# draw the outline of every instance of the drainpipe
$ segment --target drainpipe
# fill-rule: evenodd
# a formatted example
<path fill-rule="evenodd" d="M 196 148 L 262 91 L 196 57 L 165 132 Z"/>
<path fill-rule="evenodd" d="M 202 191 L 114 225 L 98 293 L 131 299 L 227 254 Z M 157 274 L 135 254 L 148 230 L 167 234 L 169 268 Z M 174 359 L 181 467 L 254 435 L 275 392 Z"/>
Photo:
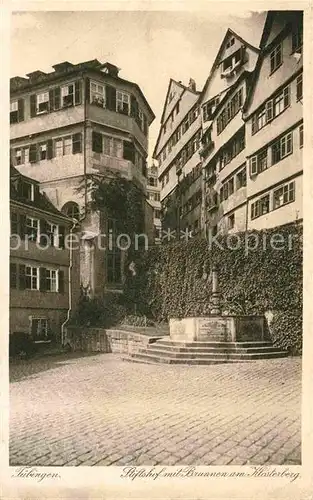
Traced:
<path fill-rule="evenodd" d="M 69 297 L 69 305 L 67 313 L 67 317 L 66 319 L 61 326 L 61 343 L 63 347 L 64 345 L 64 339 L 65 337 L 64 330 L 69 321 L 72 309 L 72 278 L 73 256 L 73 246 L 72 237 L 73 231 L 78 223 L 78 221 L 74 219 L 73 225 L 70 230 L 71 239 L 70 250 L 70 255 L 69 276 L 69 285 L 68 289 Z"/>
<path fill-rule="evenodd" d="M 73 225 L 70 230 L 70 235 L 72 236 L 74 230 L 78 223 L 80 223 L 86 218 L 87 214 L 87 165 L 86 148 L 87 136 L 86 138 L 87 124 L 86 122 L 87 114 L 86 84 L 85 75 L 83 72 L 82 76 L 84 101 L 84 127 L 83 160 L 84 177 L 85 185 L 85 191 L 84 195 L 85 201 L 85 212 L 83 216 L 79 221 L 75 220 L 73 221 Z M 65 326 L 69 323 L 70 316 L 72 309 L 72 277 L 73 257 L 73 253 L 72 242 L 71 240 L 70 253 L 69 278 L 69 307 L 67 313 L 67 317 L 65 321 L 61 326 L 61 333 L 62 347 L 64 344 L 64 339 L 65 337 L 64 332 Z"/>

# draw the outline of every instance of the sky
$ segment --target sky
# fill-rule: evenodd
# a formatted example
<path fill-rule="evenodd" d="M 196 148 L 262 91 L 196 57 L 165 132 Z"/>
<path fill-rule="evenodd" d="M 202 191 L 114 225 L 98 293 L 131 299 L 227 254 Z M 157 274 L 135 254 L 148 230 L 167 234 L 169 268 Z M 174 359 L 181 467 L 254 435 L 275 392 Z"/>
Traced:
<path fill-rule="evenodd" d="M 40 11 L 16 12 L 12 14 L 11 25 L 11 76 L 23 76 L 35 70 L 52 71 L 52 65 L 64 61 L 77 63 L 97 58 L 100 62 L 110 62 L 120 68 L 120 77 L 138 83 L 156 116 L 150 128 L 149 151 L 149 162 L 156 142 L 165 98 L 170 78 L 180 81 L 187 86 L 190 78 L 196 80 L 197 90 L 201 90 L 207 78 L 221 43 L 228 28 L 231 28 L 250 43 L 258 47 L 267 13 L 243 11 L 236 5 L 235 12 L 190 11 L 98 11 Z"/>

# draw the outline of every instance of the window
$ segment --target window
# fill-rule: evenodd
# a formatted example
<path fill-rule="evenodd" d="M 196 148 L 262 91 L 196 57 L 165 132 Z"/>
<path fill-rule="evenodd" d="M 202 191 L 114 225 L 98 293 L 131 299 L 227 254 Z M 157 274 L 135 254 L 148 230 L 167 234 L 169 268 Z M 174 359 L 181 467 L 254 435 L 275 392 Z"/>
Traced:
<path fill-rule="evenodd" d="M 161 211 L 159 209 L 155 209 L 154 212 L 154 218 L 156 218 L 160 219 L 161 217 Z"/>
<path fill-rule="evenodd" d="M 26 233 L 28 240 L 36 242 L 37 240 L 38 242 L 39 230 L 39 220 L 31 217 L 26 217 Z"/>
<path fill-rule="evenodd" d="M 256 134 L 255 133 L 266 125 L 266 112 L 265 107 L 252 116 L 252 135 Z"/>
<path fill-rule="evenodd" d="M 44 113 L 49 111 L 49 94 L 48 92 L 44 92 L 36 95 L 37 110 L 37 114 Z"/>
<path fill-rule="evenodd" d="M 39 149 L 38 147 L 39 153 L 39 160 L 43 160 L 47 159 L 47 144 L 45 143 L 41 143 L 43 144 L 39 144 Z"/>
<path fill-rule="evenodd" d="M 271 74 L 278 69 L 278 68 L 282 63 L 282 45 L 280 44 L 278 44 L 272 51 L 270 54 L 270 72 Z"/>
<path fill-rule="evenodd" d="M 65 137 L 63 140 L 63 155 L 68 155 L 72 153 L 72 138 L 71 136 L 69 137 Z"/>
<path fill-rule="evenodd" d="M 55 155 L 56 157 L 63 156 L 63 139 L 58 139 L 54 141 L 54 147 Z"/>
<path fill-rule="evenodd" d="M 251 219 L 254 219 L 259 217 L 269 212 L 269 206 L 270 198 L 269 194 L 264 196 L 255 202 L 251 204 Z"/>
<path fill-rule="evenodd" d="M 80 216 L 80 212 L 78 204 L 74 202 L 67 202 L 63 207 L 61 211 L 70 218 L 73 219 L 79 220 Z"/>
<path fill-rule="evenodd" d="M 47 223 L 46 232 L 47 230 L 47 235 L 50 241 L 51 246 L 59 247 L 59 228 L 57 224 L 51 223 Z"/>
<path fill-rule="evenodd" d="M 116 111 L 123 114 L 129 115 L 130 107 L 130 98 L 129 94 L 119 91 L 117 91 L 116 107 Z"/>
<path fill-rule="evenodd" d="M 20 165 L 24 163 L 23 154 L 23 150 L 21 149 L 15 149 L 14 154 L 15 165 Z"/>
<path fill-rule="evenodd" d="M 233 214 L 229 216 L 227 221 L 227 225 L 229 230 L 233 229 L 235 226 L 235 214 Z"/>
<path fill-rule="evenodd" d="M 292 153 L 292 132 L 281 138 L 272 145 L 272 164 L 274 164 L 278 162 L 287 156 Z"/>
<path fill-rule="evenodd" d="M 285 110 L 290 104 L 290 90 L 289 86 L 288 86 L 283 89 L 283 91 L 278 94 L 273 100 L 273 118 L 277 116 Z"/>
<path fill-rule="evenodd" d="M 26 266 L 25 275 L 25 288 L 29 290 L 39 290 L 39 268 L 30 266 Z"/>
<path fill-rule="evenodd" d="M 19 100 L 11 101 L 10 104 L 10 122 L 11 124 L 20 122 L 24 120 L 24 99 L 17 99 Z"/>
<path fill-rule="evenodd" d="M 250 175 L 252 176 L 262 172 L 267 169 L 268 165 L 267 158 L 267 148 L 264 148 L 261 152 L 254 156 L 250 158 Z"/>
<path fill-rule="evenodd" d="M 232 177 L 222 185 L 220 192 L 220 200 L 221 202 L 228 199 L 228 197 L 232 195 L 234 192 L 234 177 Z"/>
<path fill-rule="evenodd" d="M 56 270 L 46 269 L 46 290 L 52 292 L 58 292 L 58 273 Z"/>
<path fill-rule="evenodd" d="M 10 288 L 17 288 L 17 264 L 15 263 L 10 263 Z"/>
<path fill-rule="evenodd" d="M 303 146 L 303 124 L 301 124 L 299 128 L 299 145 L 301 149 Z"/>
<path fill-rule="evenodd" d="M 203 106 L 203 120 L 206 121 L 211 120 L 216 107 L 218 105 L 219 101 L 219 97 L 215 97 Z"/>
<path fill-rule="evenodd" d="M 13 212 L 11 212 L 10 217 L 10 231 L 11 235 L 17 235 L 19 232 L 18 214 Z"/>
<path fill-rule="evenodd" d="M 296 84 L 296 92 L 297 100 L 301 100 L 303 97 L 303 74 L 301 74 L 297 77 Z"/>
<path fill-rule="evenodd" d="M 232 98 L 226 105 L 223 110 L 217 118 L 217 133 L 218 135 L 225 129 L 227 125 L 234 117 L 242 106 L 243 104 L 243 91 L 241 88 Z"/>
<path fill-rule="evenodd" d="M 32 183 L 24 181 L 21 181 L 20 188 L 20 193 L 21 197 L 26 199 L 30 201 L 34 201 L 34 186 Z"/>
<path fill-rule="evenodd" d="M 235 40 L 233 36 L 227 43 L 226 45 L 226 49 L 231 47 L 235 42 Z"/>
<path fill-rule="evenodd" d="M 148 181 L 148 185 L 150 186 L 157 187 L 157 179 L 153 177 L 149 177 Z"/>
<path fill-rule="evenodd" d="M 293 181 L 275 190 L 273 194 L 273 208 L 274 210 L 282 206 L 291 202 L 295 201 L 295 182 Z"/>
<path fill-rule="evenodd" d="M 74 106 L 74 84 L 70 84 L 63 87 L 61 87 L 61 97 L 62 107 Z"/>
<path fill-rule="evenodd" d="M 38 341 L 39 340 L 45 340 L 49 337 L 49 333 L 48 320 L 45 318 L 32 318 L 31 321 L 31 331 L 33 339 Z"/>
<path fill-rule="evenodd" d="M 302 52 L 303 40 L 303 27 L 301 26 L 295 28 L 292 34 L 292 53 L 297 52 L 301 53 Z"/>
<path fill-rule="evenodd" d="M 236 179 L 236 184 L 237 190 L 241 188 L 246 186 L 247 184 L 247 178 L 246 171 L 246 167 L 245 167 L 239 172 L 238 173 Z"/>
<path fill-rule="evenodd" d="M 105 107 L 105 86 L 101 84 L 99 84 L 95 82 L 90 82 L 90 100 L 91 104 L 94 104 L 100 107 Z"/>

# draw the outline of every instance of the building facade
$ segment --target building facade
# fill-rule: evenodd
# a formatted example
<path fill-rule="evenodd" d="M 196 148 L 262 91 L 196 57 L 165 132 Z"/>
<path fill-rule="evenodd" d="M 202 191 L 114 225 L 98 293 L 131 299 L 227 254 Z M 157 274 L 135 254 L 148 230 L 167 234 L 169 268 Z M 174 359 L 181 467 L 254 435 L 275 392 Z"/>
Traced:
<path fill-rule="evenodd" d="M 10 205 L 11 227 L 10 250 L 10 334 L 23 333 L 29 334 L 34 341 L 56 340 L 62 341 L 62 328 L 71 313 L 74 314 L 77 308 L 79 299 L 79 247 L 75 247 L 74 240 L 72 247 L 70 234 L 74 230 L 72 221 L 56 209 L 46 196 L 39 192 L 39 183 L 22 175 L 11 166 L 10 187 Z"/>
<path fill-rule="evenodd" d="M 91 295 L 101 295 L 107 287 L 118 288 L 122 280 L 121 252 L 117 247 L 106 251 L 97 247 L 94 237 L 112 230 L 115 221 L 108 221 L 101 213 L 89 211 L 90 194 L 88 188 L 88 177 L 95 175 L 110 178 L 114 175 L 121 175 L 132 181 L 146 194 L 146 160 L 148 152 L 148 131 L 154 115 L 139 86 L 120 77 L 118 68 L 111 64 L 94 60 L 79 64 L 64 62 L 53 66 L 54 71 L 50 73 L 36 71 L 28 74 L 26 78 L 16 77 L 11 79 L 11 102 L 10 107 L 11 137 L 11 156 L 13 164 L 23 175 L 30 176 L 40 182 L 40 187 L 56 207 L 66 215 L 79 221 L 87 236 L 82 240 L 81 255 L 81 287 Z M 144 221 L 150 224 L 151 218 L 148 213 Z M 152 234 L 152 228 L 146 227 L 146 233 Z"/>
<path fill-rule="evenodd" d="M 202 227 L 204 234 L 212 233 L 244 230 L 246 223 L 246 200 L 247 196 L 246 163 L 246 137 L 245 124 L 242 118 L 242 109 L 247 95 L 252 74 L 255 67 L 259 51 L 230 29 L 226 33 L 215 60 L 199 100 L 202 112 L 202 146 L 200 153 L 202 159 L 203 181 Z"/>
<path fill-rule="evenodd" d="M 159 169 L 159 181 L 161 188 L 160 196 L 162 211 L 162 225 L 164 230 L 168 229 L 183 230 L 187 228 L 198 231 L 200 227 L 201 201 L 201 163 L 199 155 L 201 132 L 201 120 L 198 103 L 199 92 L 197 92 L 195 83 L 191 78 L 188 87 L 171 79 L 168 88 L 162 115 L 160 129 L 153 156 L 158 161 Z"/>
<path fill-rule="evenodd" d="M 160 188 L 158 180 L 158 166 L 153 165 L 148 168 L 147 183 L 147 199 L 153 210 L 153 222 L 155 234 L 155 243 L 160 243 L 161 235 L 161 211 L 160 192 Z"/>
<path fill-rule="evenodd" d="M 302 190 L 303 162 L 302 156 L 303 140 L 303 58 L 302 54 L 303 36 L 303 12 L 281 12 L 268 13 L 260 45 L 261 51 L 248 98 L 244 107 L 244 118 L 246 123 L 247 139 L 246 157 L 249 170 L 247 185 L 247 205 L 248 229 L 270 228 L 293 222 L 297 220 L 301 221 L 303 216 L 302 203 Z"/>

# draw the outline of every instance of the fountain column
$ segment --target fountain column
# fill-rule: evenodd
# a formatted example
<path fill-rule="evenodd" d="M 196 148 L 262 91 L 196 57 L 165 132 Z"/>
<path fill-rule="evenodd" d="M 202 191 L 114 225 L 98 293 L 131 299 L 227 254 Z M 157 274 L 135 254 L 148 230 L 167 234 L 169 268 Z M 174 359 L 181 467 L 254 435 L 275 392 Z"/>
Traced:
<path fill-rule="evenodd" d="M 212 303 L 211 310 L 211 314 L 214 315 L 221 315 L 220 300 L 220 295 L 218 285 L 218 274 L 217 267 L 213 265 L 212 272 L 212 290 L 211 305 Z"/>

